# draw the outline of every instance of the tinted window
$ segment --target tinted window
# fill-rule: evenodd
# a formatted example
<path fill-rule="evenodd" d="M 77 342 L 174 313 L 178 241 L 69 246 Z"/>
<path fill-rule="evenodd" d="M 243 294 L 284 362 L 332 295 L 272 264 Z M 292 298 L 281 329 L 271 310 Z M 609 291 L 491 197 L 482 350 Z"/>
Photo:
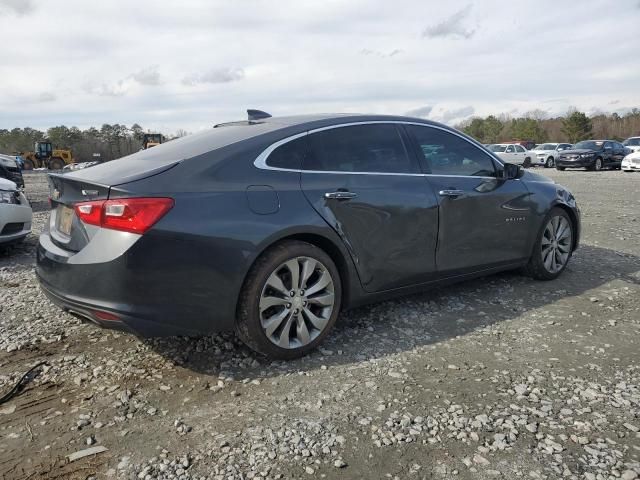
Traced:
<path fill-rule="evenodd" d="M 298 170 L 302 168 L 303 159 L 307 150 L 307 137 L 304 136 L 286 143 L 276 148 L 269 156 L 266 162 L 268 166 L 282 168 Z"/>
<path fill-rule="evenodd" d="M 436 128 L 408 125 L 407 127 L 414 136 L 433 174 L 475 176 L 495 176 L 495 169 L 492 158 L 485 152 L 471 143 L 456 135 Z"/>
<path fill-rule="evenodd" d="M 511 153 L 515 152 L 515 147 L 513 145 L 509 145 L 506 150 L 506 152 Z"/>
<path fill-rule="evenodd" d="M 516 145 L 515 147 L 517 151 L 518 152 L 522 153 L 526 151 L 525 148 L 519 145 Z"/>
<path fill-rule="evenodd" d="M 419 173 L 419 169 L 414 160 L 408 155 L 397 127 L 391 124 L 370 124 L 335 128 L 315 133 L 309 135 L 309 143 L 310 151 L 304 162 L 304 169 L 320 171 L 355 172 L 406 173 Z"/>

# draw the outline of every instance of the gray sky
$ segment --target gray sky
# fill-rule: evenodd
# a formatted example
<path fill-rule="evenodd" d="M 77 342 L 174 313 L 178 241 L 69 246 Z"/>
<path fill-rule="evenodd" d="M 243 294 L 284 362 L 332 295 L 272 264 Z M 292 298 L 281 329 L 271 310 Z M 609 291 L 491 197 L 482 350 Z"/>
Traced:
<path fill-rule="evenodd" d="M 325 112 L 367 112 L 417 115 L 453 124 L 474 115 L 509 113 L 515 115 L 537 109 L 553 114 L 563 113 L 572 105 L 588 112 L 624 111 L 640 105 L 640 0 L 450 0 L 446 2 L 431 0 L 186 0 L 167 2 L 156 0 L 112 0 L 94 3 L 83 0 L 0 0 L 0 128 L 31 126 L 39 129 L 61 124 L 84 127 L 106 123 L 137 123 L 169 133 L 181 128 L 194 132 L 218 122 L 244 118 L 246 108 L 259 108 L 274 114 Z"/>

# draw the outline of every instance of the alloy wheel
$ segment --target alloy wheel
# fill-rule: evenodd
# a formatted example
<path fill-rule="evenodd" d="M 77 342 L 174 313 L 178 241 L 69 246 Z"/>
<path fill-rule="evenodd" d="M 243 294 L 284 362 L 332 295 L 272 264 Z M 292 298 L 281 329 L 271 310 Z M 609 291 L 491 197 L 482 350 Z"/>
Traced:
<path fill-rule="evenodd" d="M 554 159 L 550 157 L 549 157 L 546 162 L 546 167 L 548 168 L 552 168 L 554 165 Z"/>
<path fill-rule="evenodd" d="M 602 168 L 602 160 L 598 158 L 595 163 L 595 169 L 596 171 L 600 171 Z"/>
<path fill-rule="evenodd" d="M 563 269 L 567 263 L 571 252 L 572 242 L 572 228 L 568 220 L 563 216 L 558 215 L 551 218 L 544 229 L 541 244 L 541 248 L 542 262 L 546 270 L 551 273 L 556 273 Z"/>
<path fill-rule="evenodd" d="M 334 281 L 327 267 L 319 261 L 310 257 L 296 257 L 281 264 L 269 276 L 263 288 L 259 301 L 260 322 L 264 333 L 271 342 L 281 348 L 290 349 L 302 347 L 312 342 L 328 326 L 335 304 Z"/>

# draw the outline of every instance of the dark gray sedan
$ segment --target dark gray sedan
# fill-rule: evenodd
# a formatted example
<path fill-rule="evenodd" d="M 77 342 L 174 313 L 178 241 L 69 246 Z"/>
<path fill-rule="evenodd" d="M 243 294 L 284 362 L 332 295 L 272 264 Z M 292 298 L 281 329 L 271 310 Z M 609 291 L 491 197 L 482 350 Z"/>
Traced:
<path fill-rule="evenodd" d="M 50 177 L 52 211 L 48 226 L 39 239 L 37 275 L 45 292 L 55 303 L 100 325 L 128 330 L 143 336 L 206 333 L 233 329 L 252 349 L 275 358 L 297 358 L 317 346 L 329 332 L 341 310 L 441 284 L 523 267 L 536 279 L 551 280 L 561 274 L 578 245 L 581 217 L 572 193 L 548 179 L 503 162 L 472 139 L 451 128 L 425 120 L 391 116 L 337 115 L 272 118 L 262 112 L 251 110 L 249 120 L 217 125 L 213 129 L 84 170 Z"/>

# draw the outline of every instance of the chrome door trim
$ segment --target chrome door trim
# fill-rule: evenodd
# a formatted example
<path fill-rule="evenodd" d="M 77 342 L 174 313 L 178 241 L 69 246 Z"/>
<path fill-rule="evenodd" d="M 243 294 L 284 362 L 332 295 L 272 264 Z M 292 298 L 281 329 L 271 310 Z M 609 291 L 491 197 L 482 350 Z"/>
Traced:
<path fill-rule="evenodd" d="M 392 120 L 379 120 L 377 121 L 370 121 L 352 122 L 341 124 L 327 126 L 314 129 L 287 137 L 272 144 L 260 153 L 260 155 L 253 161 L 255 167 L 259 169 L 299 173 L 309 173 L 360 175 L 410 176 L 426 177 L 433 176 L 457 178 L 481 178 L 497 179 L 497 177 L 487 176 L 445 175 L 429 173 L 404 173 L 382 172 L 354 172 L 332 171 L 322 171 L 298 169 L 292 169 L 269 166 L 267 160 L 270 154 L 277 148 L 289 142 L 310 134 L 332 129 L 352 126 L 376 124 L 390 124 L 413 125 L 437 129 L 457 136 L 487 155 L 495 161 L 501 166 L 505 164 L 489 151 L 480 147 L 458 132 L 437 126 L 416 122 Z"/>

